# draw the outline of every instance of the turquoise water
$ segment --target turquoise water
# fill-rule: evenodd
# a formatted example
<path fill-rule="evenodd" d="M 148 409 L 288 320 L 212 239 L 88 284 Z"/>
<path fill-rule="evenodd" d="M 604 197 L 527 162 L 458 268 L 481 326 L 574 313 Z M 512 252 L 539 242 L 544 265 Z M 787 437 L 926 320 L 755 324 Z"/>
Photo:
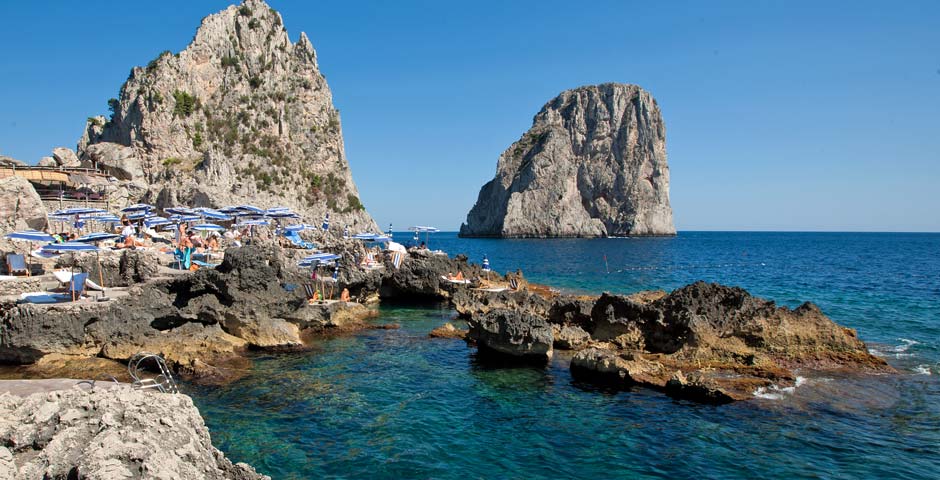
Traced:
<path fill-rule="evenodd" d="M 382 306 L 378 323 L 400 323 L 399 330 L 370 330 L 357 335 L 320 341 L 310 352 L 257 356 L 252 375 L 223 388 L 189 387 L 211 430 L 215 444 L 234 460 L 247 462 L 275 478 L 663 478 L 743 478 L 766 477 L 821 478 L 936 478 L 940 472 L 940 244 L 937 234 L 719 233 L 688 232 L 673 238 L 581 240 L 503 240 L 459 239 L 451 234 L 432 235 L 430 247 L 465 253 L 478 262 L 485 253 L 498 271 L 522 268 L 530 279 L 568 290 L 629 292 L 652 288 L 671 289 L 699 279 L 738 285 L 789 306 L 812 299 L 837 322 L 852 327 L 902 373 L 875 377 L 809 376 L 798 388 L 719 408 L 672 400 L 650 390 L 610 391 L 573 381 L 561 354 L 547 367 L 494 368 L 476 361 L 475 351 L 459 341 L 426 338 L 429 330 L 452 318 L 453 312 L 438 306 Z"/>

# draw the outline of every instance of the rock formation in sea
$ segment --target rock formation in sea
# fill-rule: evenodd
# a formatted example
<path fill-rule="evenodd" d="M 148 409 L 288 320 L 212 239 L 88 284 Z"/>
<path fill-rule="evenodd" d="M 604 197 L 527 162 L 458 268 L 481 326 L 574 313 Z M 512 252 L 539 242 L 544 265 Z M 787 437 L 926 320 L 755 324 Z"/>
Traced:
<path fill-rule="evenodd" d="M 22 398 L 5 393 L 0 396 L 0 479 L 104 479 L 133 478 L 262 480 L 271 478 L 257 473 L 251 466 L 243 463 L 234 464 L 212 445 L 208 429 L 190 398 L 181 394 L 167 394 L 132 389 L 126 385 L 122 387 L 99 387 L 89 392 L 78 388 L 35 394 Z"/>
<path fill-rule="evenodd" d="M 117 98 L 108 101 L 111 117 L 89 117 L 77 149 L 77 157 L 84 165 L 97 166 L 124 182 L 111 196 L 121 202 L 148 201 L 162 207 L 180 205 L 209 206 L 252 203 L 265 207 L 280 205 L 292 207 L 309 221 L 318 221 L 328 210 L 336 224 L 348 224 L 355 230 L 378 229 L 363 207 L 345 153 L 339 112 L 333 105 L 330 89 L 318 66 L 316 50 L 304 32 L 292 43 L 279 13 L 260 0 L 247 0 L 203 19 L 191 43 L 181 52 L 164 51 L 143 67 L 133 67 Z M 71 165 L 73 159 L 65 149 L 56 149 L 53 156 L 58 165 Z"/>
<path fill-rule="evenodd" d="M 675 231 L 669 199 L 669 169 L 667 163 L 664 125 L 659 107 L 651 95 L 636 85 L 608 83 L 567 90 L 547 103 L 535 117 L 531 128 L 499 157 L 496 177 L 482 187 L 477 201 L 460 230 L 460 235 L 467 237 L 593 237 L 639 235 L 674 235 Z"/>
<path fill-rule="evenodd" d="M 604 294 L 595 298 L 532 292 L 527 290 L 495 292 L 465 289 L 456 290 L 451 298 L 460 315 L 467 319 L 470 329 L 467 338 L 492 351 L 529 361 L 534 355 L 547 361 L 554 349 L 574 350 L 570 370 L 579 377 L 624 386 L 643 385 L 675 397 L 710 403 L 723 403 L 751 398 L 758 389 L 786 388 L 795 384 L 797 368 L 804 372 L 835 370 L 859 372 L 890 372 L 892 367 L 870 353 L 855 331 L 835 324 L 810 302 L 791 310 L 756 297 L 739 288 L 698 282 L 670 292 L 646 292 L 629 296 Z"/>

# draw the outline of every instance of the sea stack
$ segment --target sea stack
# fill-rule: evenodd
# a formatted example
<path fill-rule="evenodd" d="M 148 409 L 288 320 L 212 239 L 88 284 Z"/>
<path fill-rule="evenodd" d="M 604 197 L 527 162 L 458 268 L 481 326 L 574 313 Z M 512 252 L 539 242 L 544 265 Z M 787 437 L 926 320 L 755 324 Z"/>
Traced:
<path fill-rule="evenodd" d="M 636 85 L 605 83 L 565 91 L 547 103 L 534 118 L 532 127 L 499 157 L 496 177 L 482 187 L 477 201 L 460 230 L 460 236 L 517 238 L 534 237 L 584 237 L 674 235 L 675 231 L 669 199 L 669 177 L 665 141 L 665 128 L 659 107 L 651 94 Z"/>
<path fill-rule="evenodd" d="M 118 204 L 145 201 L 161 207 L 180 205 L 220 207 L 225 205 L 251 203 L 262 207 L 289 206 L 311 222 L 330 212 L 334 223 L 351 225 L 356 231 L 379 229 L 361 204 L 345 154 L 339 112 L 334 106 L 326 79 L 319 71 L 316 52 L 304 32 L 292 43 L 279 13 L 260 0 L 247 0 L 203 19 L 190 44 L 177 54 L 166 50 L 143 67 L 133 67 L 117 98 L 109 99 L 110 117 L 89 117 L 77 148 L 79 161 L 88 166 L 96 166 L 122 181 L 122 189 L 111 194 Z"/>

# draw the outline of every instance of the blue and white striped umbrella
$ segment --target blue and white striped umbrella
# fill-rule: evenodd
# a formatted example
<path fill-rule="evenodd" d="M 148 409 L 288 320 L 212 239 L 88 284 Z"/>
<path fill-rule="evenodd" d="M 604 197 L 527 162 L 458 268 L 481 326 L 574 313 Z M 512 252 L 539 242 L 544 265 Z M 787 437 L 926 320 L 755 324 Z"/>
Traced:
<path fill-rule="evenodd" d="M 363 233 L 359 234 L 355 234 L 352 238 L 363 241 L 376 242 L 387 242 L 391 240 L 389 237 L 378 234 L 370 233 Z"/>
<path fill-rule="evenodd" d="M 54 242 L 55 238 L 44 232 L 33 230 L 25 230 L 27 231 L 13 232 L 6 235 L 4 237 L 14 240 L 34 242 Z"/>
<path fill-rule="evenodd" d="M 283 206 L 279 206 L 277 207 L 273 207 L 266 210 L 266 213 L 289 213 L 293 211 L 288 207 Z"/>
<path fill-rule="evenodd" d="M 50 221 L 61 222 L 68 222 L 72 221 L 73 217 L 68 215 L 56 214 L 51 214 L 47 217 Z"/>
<path fill-rule="evenodd" d="M 299 219 L 301 215 L 291 212 L 268 212 L 263 216 L 270 218 L 281 219 L 285 219 L 289 218 L 294 219 Z"/>
<path fill-rule="evenodd" d="M 347 224 L 346 226 L 344 226 L 343 236 L 344 238 L 348 238 L 349 236 L 349 228 Z"/>
<path fill-rule="evenodd" d="M 114 224 L 121 223 L 121 219 L 116 216 L 112 215 L 105 215 L 103 216 L 99 216 L 91 218 L 93 221 L 101 223 L 110 224 Z"/>
<path fill-rule="evenodd" d="M 322 230 L 327 231 L 329 230 L 329 222 L 330 216 L 329 212 L 327 212 L 324 218 L 323 222 L 321 226 Z"/>
<path fill-rule="evenodd" d="M 298 265 L 304 267 L 313 267 L 329 263 L 337 260 L 341 257 L 339 255 L 330 253 L 321 253 L 307 256 L 299 262 Z"/>
<path fill-rule="evenodd" d="M 236 227 L 253 226 L 267 226 L 271 224 L 268 220 L 260 219 L 255 219 L 253 220 L 246 220 L 239 223 L 235 225 Z"/>
<path fill-rule="evenodd" d="M 219 225 L 208 223 L 198 224 L 190 227 L 191 230 L 198 231 L 223 231 L 227 229 Z"/>
<path fill-rule="evenodd" d="M 156 214 L 146 210 L 142 210 L 126 215 L 128 219 L 133 221 L 136 220 L 142 220 L 158 216 Z"/>
<path fill-rule="evenodd" d="M 158 226 L 172 224 L 173 222 L 166 218 L 157 216 L 159 217 L 153 217 L 148 219 L 144 221 L 144 225 L 148 228 L 152 228 Z"/>
<path fill-rule="evenodd" d="M 197 215 L 171 215 L 168 219 L 173 222 L 177 223 L 181 223 L 194 222 L 202 219 Z"/>
<path fill-rule="evenodd" d="M 240 205 L 234 208 L 247 213 L 253 213 L 261 215 L 265 214 L 265 210 L 255 206 L 251 205 Z"/>
<path fill-rule="evenodd" d="M 156 209 L 153 205 L 145 204 L 135 204 L 124 208 L 119 211 L 124 212 L 133 212 L 148 211 Z"/>
<path fill-rule="evenodd" d="M 120 238 L 120 235 L 104 232 L 95 232 L 84 235 L 73 240 L 73 242 L 88 243 L 93 243 L 101 241 L 110 240 Z"/>
<path fill-rule="evenodd" d="M 57 210 L 52 213 L 52 215 L 64 215 L 71 216 L 84 214 L 107 213 L 107 210 L 96 208 L 76 207 L 74 208 L 70 208 Z"/>
<path fill-rule="evenodd" d="M 64 242 L 66 243 L 48 244 L 42 247 L 42 251 L 49 252 L 68 252 L 73 251 L 77 252 L 86 251 L 97 251 L 100 249 L 95 245 L 87 243 L 73 242 Z"/>
<path fill-rule="evenodd" d="M 317 228 L 315 225 L 303 224 L 295 224 L 284 227 L 284 230 L 290 232 L 297 232 L 307 230 L 313 230 Z"/>
<path fill-rule="evenodd" d="M 216 220 L 227 221 L 232 220 L 232 217 L 220 211 L 213 209 L 204 207 L 201 207 L 193 209 L 192 214 L 202 216 L 200 217 Z"/>
<path fill-rule="evenodd" d="M 393 237 L 392 224 L 393 223 L 390 223 L 388 228 L 387 235 L 390 239 L 391 238 Z"/>
<path fill-rule="evenodd" d="M 482 266 L 482 270 L 486 272 L 490 271 L 490 264 L 488 259 L 486 255 L 485 254 L 483 259 Z"/>
<path fill-rule="evenodd" d="M 164 209 L 164 212 L 173 215 L 192 215 L 194 212 L 192 208 L 186 207 L 178 206 L 176 207 L 172 207 Z"/>

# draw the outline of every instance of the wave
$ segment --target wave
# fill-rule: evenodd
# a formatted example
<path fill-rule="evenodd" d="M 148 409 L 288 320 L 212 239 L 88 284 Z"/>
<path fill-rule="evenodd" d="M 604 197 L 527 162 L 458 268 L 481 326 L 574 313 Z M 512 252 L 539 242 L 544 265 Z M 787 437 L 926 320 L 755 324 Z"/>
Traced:
<path fill-rule="evenodd" d="M 782 400 L 785 396 L 793 393 L 797 387 L 799 387 L 807 383 L 807 379 L 797 375 L 793 386 L 785 387 L 780 387 L 776 385 L 772 385 L 768 387 L 759 387 L 753 392 L 754 397 L 771 400 Z"/>
<path fill-rule="evenodd" d="M 925 375 L 932 375 L 932 372 L 929 365 L 925 364 L 921 364 L 913 368 L 913 370 L 916 374 Z"/>

